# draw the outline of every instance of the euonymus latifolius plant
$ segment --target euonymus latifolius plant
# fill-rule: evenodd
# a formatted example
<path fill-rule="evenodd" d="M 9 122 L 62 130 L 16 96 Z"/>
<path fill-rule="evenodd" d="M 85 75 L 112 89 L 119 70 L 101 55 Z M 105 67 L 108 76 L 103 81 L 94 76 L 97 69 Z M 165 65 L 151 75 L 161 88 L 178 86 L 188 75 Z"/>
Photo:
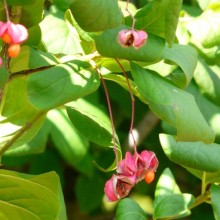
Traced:
<path fill-rule="evenodd" d="M 220 219 L 220 48 L 220 0 L 138 0 L 134 1 L 100 0 L 0 0 L 0 156 L 2 165 L 0 171 L 0 219 L 19 220 L 50 220 L 83 219 L 97 219 L 114 219 L 120 220 L 173 219 L 183 218 L 194 219 Z M 72 212 L 77 206 L 82 213 L 87 213 L 86 217 L 75 216 Z M 71 179 L 66 177 L 66 171 L 71 169 Z M 67 202 L 72 192 L 73 203 Z"/>

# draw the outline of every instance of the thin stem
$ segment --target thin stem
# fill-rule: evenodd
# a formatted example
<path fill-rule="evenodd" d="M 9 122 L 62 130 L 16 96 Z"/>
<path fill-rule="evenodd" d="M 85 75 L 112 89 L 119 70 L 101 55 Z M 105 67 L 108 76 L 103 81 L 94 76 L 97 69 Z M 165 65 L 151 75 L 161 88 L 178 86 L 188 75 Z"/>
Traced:
<path fill-rule="evenodd" d="M 202 185 L 201 194 L 204 194 L 205 193 L 207 184 L 206 183 L 206 172 L 203 172 L 202 179 Z"/>
<path fill-rule="evenodd" d="M 11 21 L 10 20 L 8 9 L 6 0 L 4 0 L 4 6 L 6 14 L 6 17 L 7 21 Z"/>
<path fill-rule="evenodd" d="M 191 209 L 207 201 L 210 197 L 210 193 L 211 192 L 207 191 L 206 192 L 202 194 L 196 198 L 194 203 L 188 208 Z"/>
<path fill-rule="evenodd" d="M 136 140 L 134 136 L 133 129 L 134 124 L 135 108 L 135 99 L 133 95 L 130 83 L 127 75 L 124 68 L 121 63 L 120 63 L 118 59 L 115 59 L 122 71 L 126 79 L 128 86 L 129 91 L 131 98 L 131 120 L 129 132 L 133 140 L 134 144 L 134 151 L 136 154 L 137 150 L 137 144 Z"/>
<path fill-rule="evenodd" d="M 129 10 L 128 8 L 129 0 L 127 0 L 126 7 L 125 9 L 131 17 L 133 22 L 132 23 L 131 29 L 134 30 L 134 25 L 135 27 L 136 20 L 132 14 Z"/>
<path fill-rule="evenodd" d="M 112 131 L 113 143 L 113 147 L 116 159 L 116 164 L 117 166 L 119 162 L 118 159 L 117 149 L 116 142 L 116 136 L 115 132 L 114 123 L 113 115 L 111 105 L 110 99 L 108 93 L 107 87 L 104 79 L 99 68 L 97 66 L 93 60 L 90 60 L 90 63 L 97 72 L 98 73 L 102 83 L 104 90 L 106 98 L 108 108 L 111 124 Z"/>

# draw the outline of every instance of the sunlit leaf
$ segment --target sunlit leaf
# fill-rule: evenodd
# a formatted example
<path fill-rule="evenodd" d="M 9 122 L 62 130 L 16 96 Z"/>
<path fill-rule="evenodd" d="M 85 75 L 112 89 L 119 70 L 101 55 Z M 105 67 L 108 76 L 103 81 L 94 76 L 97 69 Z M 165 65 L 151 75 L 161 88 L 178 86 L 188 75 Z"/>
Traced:
<path fill-rule="evenodd" d="M 28 75 L 27 93 L 28 99 L 32 105 L 33 105 L 38 109 L 51 109 L 62 105 L 66 103 L 79 98 L 87 95 L 93 92 L 98 88 L 100 81 L 97 73 L 92 69 L 90 65 L 86 62 L 76 60 L 64 64 L 60 64 L 51 68 L 44 70 Z"/>
<path fill-rule="evenodd" d="M 66 215 L 64 203 L 59 181 L 59 177 L 53 172 L 48 173 L 36 176 L 32 175 L 18 173 L 10 171 L 2 170 L 0 172 L 1 181 L 0 186 L 0 201 L 1 207 L 0 214 L 0 218 L 3 219 L 13 218 L 19 220 L 31 220 L 29 219 L 37 220 L 41 219 L 44 220 L 61 218 L 65 220 L 66 219 Z"/>
<path fill-rule="evenodd" d="M 64 15 L 64 13 L 60 11 L 56 11 L 56 13 L 49 13 L 41 23 L 40 26 L 42 30 L 42 39 L 45 44 L 48 51 L 52 53 L 59 54 L 80 54 L 84 53 L 80 45 L 80 41 L 79 36 L 75 29 L 64 20 L 65 13 Z"/>
<path fill-rule="evenodd" d="M 141 68 L 141 67 L 133 63 L 131 63 L 132 74 L 136 85 L 138 90 L 142 96 L 149 105 L 152 111 L 160 118 L 165 121 L 170 125 L 177 129 L 177 141 L 203 141 L 207 143 L 212 143 L 214 138 L 214 134 L 212 130 L 208 125 L 196 104 L 193 96 L 186 92 L 178 88 L 172 84 L 167 80 L 155 72 Z"/>
<path fill-rule="evenodd" d="M 220 170 L 220 161 L 218 160 L 218 156 L 220 152 L 220 145 L 214 143 L 212 144 L 206 144 L 203 142 L 177 142 L 173 136 L 162 134 L 160 134 L 160 142 L 165 153 L 170 160 L 183 166 L 203 171 L 211 172 L 215 172 Z"/>
<path fill-rule="evenodd" d="M 26 93 L 27 77 L 25 76 L 21 76 L 19 77 L 15 77 L 7 84 L 5 88 L 4 95 L 2 98 L 1 103 L 0 128 L 0 144 L 1 148 L 9 148 L 7 147 L 13 148 L 18 147 L 24 144 L 32 139 L 36 135 L 38 131 L 41 127 L 44 121 L 46 113 L 38 111 L 29 103 L 26 97 Z"/>
<path fill-rule="evenodd" d="M 207 9 L 203 14 L 187 25 L 188 29 L 192 35 L 192 36 L 194 39 L 194 41 L 199 41 L 205 47 L 209 48 L 220 44 L 220 14 L 218 10 L 213 10 Z"/>
<path fill-rule="evenodd" d="M 166 168 L 161 175 L 157 183 L 156 189 L 155 192 L 155 197 L 166 195 L 175 194 L 181 194 L 181 192 L 178 186 L 170 169 L 168 168 Z"/>

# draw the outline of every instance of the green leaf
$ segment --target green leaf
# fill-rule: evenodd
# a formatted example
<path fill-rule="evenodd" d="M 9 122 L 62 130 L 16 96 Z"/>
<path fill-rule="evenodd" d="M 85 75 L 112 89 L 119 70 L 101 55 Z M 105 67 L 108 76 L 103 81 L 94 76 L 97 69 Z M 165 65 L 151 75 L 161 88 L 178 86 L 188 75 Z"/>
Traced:
<path fill-rule="evenodd" d="M 44 1 L 46 0 L 37 0 L 33 1 L 34 0 L 30 1 L 34 4 L 29 4 L 22 7 L 21 16 L 20 22 L 19 23 L 23 24 L 28 28 L 33 26 L 38 25 L 43 18 L 44 6 Z"/>
<path fill-rule="evenodd" d="M 11 79 L 6 86 L 4 90 L 4 94 L 1 101 L 1 105 L 0 110 L 1 108 L 0 123 L 0 148 L 17 147 L 22 145 L 31 140 L 36 134 L 42 125 L 44 121 L 46 113 L 37 111 L 28 101 L 26 97 L 27 97 L 26 90 L 27 80 L 27 76 L 19 76 Z"/>
<path fill-rule="evenodd" d="M 169 45 L 171 47 L 173 43 L 176 36 L 177 35 L 175 35 L 180 13 L 183 0 L 170 0 L 169 3 L 168 7 L 166 8 L 165 21 L 165 38 Z"/>
<path fill-rule="evenodd" d="M 77 101 L 69 103 L 67 107 L 67 112 L 69 116 L 70 119 L 76 128 L 85 136 L 92 141 L 102 146 L 108 147 L 112 147 L 113 145 L 112 134 L 112 130 L 111 123 L 108 116 L 105 114 L 101 106 L 94 105 L 87 101 L 83 99 L 82 99 L 77 100 Z M 117 137 L 116 138 L 116 143 L 118 147 L 119 145 L 119 141 Z"/>
<path fill-rule="evenodd" d="M 192 195 L 190 194 L 171 194 L 169 195 L 165 195 L 157 197 L 154 201 L 154 216 L 153 214 L 154 219 L 161 219 L 165 218 L 174 219 L 181 218 L 190 215 L 191 213 L 189 209 L 190 205 L 193 203 L 194 199 Z"/>
<path fill-rule="evenodd" d="M 98 75 L 87 62 L 80 61 L 75 59 L 74 61 L 58 65 L 48 69 L 28 75 L 27 93 L 28 99 L 36 108 L 46 110 L 54 108 L 62 105 L 66 103 L 79 98 L 87 95 L 95 91 L 99 86 L 100 81 Z"/>
<path fill-rule="evenodd" d="M 129 87 L 127 81 L 125 77 L 119 74 L 118 74 L 112 73 L 114 74 L 107 74 L 103 75 L 103 77 L 105 80 L 109 80 L 115 82 L 120 85 L 120 86 L 128 91 L 129 91 Z M 129 81 L 132 93 L 136 96 L 143 102 L 145 102 L 140 94 L 137 90 L 133 81 L 129 79 Z"/>
<path fill-rule="evenodd" d="M 220 44 L 220 14 L 219 10 L 211 10 L 211 8 L 207 9 L 202 15 L 190 22 L 187 26 L 188 29 L 192 35 L 193 41 L 197 41 L 201 43 L 204 47 L 210 48 L 212 47 Z"/>
<path fill-rule="evenodd" d="M 183 166 L 203 171 L 212 172 L 216 172 L 220 170 L 220 161 L 218 160 L 218 156 L 220 152 L 220 145 L 214 143 L 212 144 L 206 144 L 202 142 L 177 142 L 173 136 L 168 135 L 164 134 L 160 134 L 160 142 L 163 149 L 165 153 L 170 160 Z"/>
<path fill-rule="evenodd" d="M 135 28 L 139 29 L 143 29 L 149 33 L 165 38 L 169 45 L 171 47 L 173 43 L 175 38 L 175 34 L 178 22 L 180 12 L 182 4 L 182 0 L 156 0 L 149 2 L 146 6 L 142 8 L 135 14 L 136 22 Z"/>
<path fill-rule="evenodd" d="M 220 46 L 216 46 L 209 48 L 207 48 L 203 47 L 201 43 L 200 42 L 191 40 L 191 44 L 196 48 L 199 54 L 209 65 L 213 65 L 218 64 L 220 63 Z"/>
<path fill-rule="evenodd" d="M 36 3 L 36 0 L 7 0 L 7 3 L 8 5 L 19 6 L 32 5 Z"/>
<path fill-rule="evenodd" d="M 9 74 L 5 67 L 3 66 L 1 66 L 0 79 L 0 90 L 3 86 L 4 88 L 4 86 L 8 80 L 9 76 Z"/>
<path fill-rule="evenodd" d="M 40 24 L 40 26 L 42 30 L 42 39 L 45 44 L 48 51 L 55 54 L 80 54 L 84 53 L 80 45 L 80 39 L 78 34 L 75 29 L 67 22 L 64 19 L 64 15 L 66 20 L 66 14 L 56 9 L 56 13 L 49 13 Z"/>
<path fill-rule="evenodd" d="M 67 112 L 70 119 L 75 127 L 86 137 L 90 140 L 99 145 L 112 148 L 114 147 L 114 143 L 112 134 L 112 130 L 111 123 L 109 119 L 105 113 L 100 105 L 94 105 L 85 100 L 81 99 L 77 100 L 77 101 L 69 103 L 67 107 Z M 115 138 L 118 157 L 119 161 L 121 159 L 121 155 L 120 144 L 117 136 L 115 133 L 116 137 Z M 100 169 L 104 171 L 109 171 L 115 169 L 116 165 L 116 161 L 114 161 L 112 165 L 107 169 L 104 169 L 100 167 L 100 166 L 96 164 L 99 168 Z"/>
<path fill-rule="evenodd" d="M 220 186 L 218 185 L 216 185 L 212 184 L 211 189 L 211 200 L 214 213 L 215 219 L 218 220 L 220 219 Z"/>
<path fill-rule="evenodd" d="M 48 114 L 47 118 L 51 124 L 51 129 L 50 134 L 53 142 L 55 146 L 67 163 L 74 167 L 78 163 L 79 163 L 88 152 L 89 143 L 87 139 L 78 132 L 74 127 L 63 110 L 51 110 Z"/>
<path fill-rule="evenodd" d="M 212 66 L 207 65 L 204 61 L 200 59 L 197 66 L 194 77 L 197 84 L 201 92 L 213 102 L 219 106 L 220 106 L 220 68 L 218 65 Z"/>
<path fill-rule="evenodd" d="M 170 169 L 168 168 L 166 168 L 161 175 L 157 183 L 156 189 L 155 192 L 155 197 L 163 196 L 164 195 L 177 194 L 181 194 L 181 192 L 178 186 Z"/>
<path fill-rule="evenodd" d="M 95 49 L 95 43 L 93 38 L 86 32 L 82 29 L 80 27 L 75 20 L 70 10 L 68 9 L 65 13 L 65 17 L 67 24 L 68 24 L 75 28 L 75 29 L 78 33 L 80 37 L 80 43 L 83 49 L 86 54 L 92 53 Z"/>
<path fill-rule="evenodd" d="M 58 64 L 58 61 L 52 54 L 43 52 L 32 48 L 28 46 L 22 46 L 21 49 L 19 56 L 13 59 L 11 59 L 10 64 L 10 72 L 13 73 L 24 71 L 27 71 L 33 69 L 37 69 L 43 67 L 49 67 Z"/>
<path fill-rule="evenodd" d="M 118 1 L 116 0 L 92 0 L 94 1 L 88 0 L 83 0 L 85 1 L 78 0 L 74 0 L 70 8 L 74 17 L 82 29 L 89 32 L 94 32 L 101 31 L 118 26 L 118 25 L 122 24 L 123 20 L 123 16 L 121 11 L 118 5 Z"/>
<path fill-rule="evenodd" d="M 78 177 L 76 182 L 75 191 L 79 205 L 80 211 L 85 212 L 91 212 L 95 210 L 101 206 L 102 203 L 103 193 L 104 195 L 103 190 L 105 182 L 104 178 L 97 172 L 94 172 L 94 175 L 90 178 L 83 176 L 82 175 Z"/>
<path fill-rule="evenodd" d="M 169 168 L 166 168 L 161 175 L 159 179 L 156 187 L 154 205 L 154 219 L 158 219 L 165 218 L 174 219 L 186 216 L 191 214 L 190 213 L 189 206 L 193 203 L 194 199 L 193 195 L 187 194 L 182 194 L 176 182 L 172 173 Z"/>
<path fill-rule="evenodd" d="M 186 167 L 185 167 L 188 171 L 198 178 L 205 182 L 207 186 L 210 183 L 220 183 L 220 171 L 214 172 L 206 172 L 199 170 L 194 169 Z"/>
<path fill-rule="evenodd" d="M 220 138 L 220 107 L 216 105 L 203 95 L 194 82 L 191 82 L 189 86 L 187 87 L 187 91 L 191 93 L 194 97 L 197 104 L 203 115 L 213 130 L 215 134 L 215 142 L 219 142 Z M 209 84 L 209 80 L 207 78 L 206 80 L 207 84 Z M 211 85 L 210 86 L 211 88 Z"/>
<path fill-rule="evenodd" d="M 212 143 L 214 139 L 214 134 L 212 130 L 208 125 L 203 116 L 198 108 L 192 95 L 186 92 L 181 90 L 172 84 L 167 80 L 156 73 L 152 71 L 144 69 L 137 65 L 133 63 L 131 63 L 132 74 L 136 85 L 138 90 L 153 112 L 160 118 L 165 121 L 170 125 L 177 129 L 177 141 L 203 141 L 207 143 Z"/>
<path fill-rule="evenodd" d="M 193 47 L 186 45 L 173 44 L 172 48 L 165 48 L 163 56 L 164 59 L 167 60 L 174 62 L 181 68 L 181 71 L 174 71 L 170 77 L 172 81 L 180 87 L 184 88 L 185 87 L 189 84 L 193 76 L 197 63 L 197 53 L 195 49 Z"/>
<path fill-rule="evenodd" d="M 18 148 L 11 148 L 3 155 L 8 156 L 13 156 L 17 157 L 27 155 L 34 154 L 38 154 L 44 152 L 47 143 L 49 131 L 50 127 L 48 123 L 44 123 L 44 124 L 42 127 L 33 139 L 29 142 L 17 147 Z"/>
<path fill-rule="evenodd" d="M 146 220 L 147 218 L 145 213 L 139 205 L 133 200 L 129 198 L 125 198 L 120 201 L 117 207 L 116 214 L 116 216 L 117 220 Z"/>
<path fill-rule="evenodd" d="M 34 117 L 27 120 L 26 124 L 22 125 L 19 126 L 10 122 L 0 124 L 0 129 L 1 135 L 0 140 L 0 149 L 1 153 L 0 154 L 4 153 L 4 149 L 14 149 L 23 145 L 31 140 L 37 134 L 43 123 L 45 119 L 45 112 L 41 112 L 35 115 L 34 116 Z M 7 135 L 6 132 L 10 132 Z"/>
<path fill-rule="evenodd" d="M 0 205 L 1 203 L 0 218 L 3 219 L 8 219 L 8 218 L 20 220 L 40 220 L 57 219 L 61 218 L 65 220 L 66 219 L 65 208 L 62 195 L 59 181 L 59 177 L 53 172 L 42 174 L 37 176 L 18 173 L 10 171 L 2 170 L 0 172 L 1 183 L 0 181 Z"/>
<path fill-rule="evenodd" d="M 208 6 L 211 0 L 197 0 L 199 5 L 201 8 L 201 9 L 205 10 Z"/>
<path fill-rule="evenodd" d="M 137 29 L 141 29 L 145 30 L 149 33 L 151 33 L 161 37 L 165 38 L 165 20 L 166 10 L 168 9 L 169 3 L 170 0 L 154 0 L 144 6 L 144 7 L 137 11 L 137 13 L 135 15 L 136 22 L 135 27 Z"/>
<path fill-rule="evenodd" d="M 138 61 L 151 62 L 155 62 L 162 58 L 161 57 L 165 47 L 165 40 L 157 36 L 150 34 L 149 33 L 148 39 L 144 46 L 138 49 L 134 49 L 133 47 L 128 47 L 126 48 L 121 46 L 118 42 L 118 34 L 120 30 L 127 29 L 131 29 L 128 27 L 123 25 L 116 28 L 104 31 L 103 33 L 95 37 L 96 47 L 99 53 L 103 56 L 114 58 L 118 58 L 131 60 Z"/>
<path fill-rule="evenodd" d="M 28 45 L 34 47 L 38 47 L 41 41 L 42 33 L 39 25 L 37 25 L 30 27 L 28 30 L 28 37 L 27 41 L 25 41 L 24 45 Z"/>

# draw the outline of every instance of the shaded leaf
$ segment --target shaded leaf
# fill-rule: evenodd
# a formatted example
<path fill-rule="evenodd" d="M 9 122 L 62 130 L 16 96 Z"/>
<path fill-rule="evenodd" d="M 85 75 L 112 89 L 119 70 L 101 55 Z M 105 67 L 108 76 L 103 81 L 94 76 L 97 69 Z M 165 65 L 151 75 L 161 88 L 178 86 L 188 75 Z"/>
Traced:
<path fill-rule="evenodd" d="M 212 172 L 216 172 L 220 170 L 220 161 L 218 160 L 218 156 L 220 152 L 220 145 L 214 143 L 212 144 L 206 144 L 202 142 L 177 142 L 173 136 L 162 134 L 160 134 L 160 142 L 165 153 L 170 160 L 183 166 L 203 171 Z"/>
<path fill-rule="evenodd" d="M 83 136 L 75 129 L 65 113 L 65 111 L 59 110 L 50 110 L 47 117 L 51 124 L 51 128 L 50 133 L 52 140 L 57 149 L 63 157 L 67 163 L 74 167 L 76 164 L 80 162 L 87 153 L 87 152 L 89 145 L 88 140 Z"/>
<path fill-rule="evenodd" d="M 218 105 L 220 106 L 220 68 L 218 65 L 212 66 L 207 65 L 204 61 L 200 59 L 197 66 L 194 77 L 197 84 L 201 92 L 213 102 Z"/>
<path fill-rule="evenodd" d="M 42 33 L 39 25 L 37 25 L 30 27 L 28 30 L 28 37 L 27 41 L 25 41 L 24 45 L 28 45 L 34 47 L 38 47 L 41 41 Z"/>
<path fill-rule="evenodd" d="M 19 23 L 23 24 L 28 28 L 33 26 L 38 25 L 43 18 L 44 6 L 44 1 L 46 0 L 37 0 L 33 1 L 34 0 L 30 1 L 34 4 L 30 4 L 26 5 L 23 7 L 22 8 L 21 18 Z M 33 9 L 34 7 L 34 11 Z"/>
<path fill-rule="evenodd" d="M 3 66 L 1 67 L 0 80 L 0 90 L 3 86 L 4 88 L 4 86 L 8 80 L 9 76 L 9 74 L 5 67 Z"/>
<path fill-rule="evenodd" d="M 7 4 L 10 5 L 20 6 L 31 5 L 35 4 L 36 0 L 7 0 Z"/>
<path fill-rule="evenodd" d="M 166 8 L 165 21 L 165 38 L 169 45 L 171 47 L 173 43 L 176 36 L 177 35 L 175 35 L 178 22 L 179 18 L 179 16 L 182 5 L 183 0 L 170 0 L 169 3 L 168 7 Z"/>
<path fill-rule="evenodd" d="M 70 8 L 75 19 L 82 29 L 89 32 L 94 32 L 101 31 L 118 26 L 118 25 L 122 24 L 123 20 L 123 16 L 121 11 L 118 5 L 118 1 L 116 0 L 94 0 L 96 1 L 86 0 L 83 1 L 79 0 L 74 0 Z"/>
<path fill-rule="evenodd" d="M 21 220 L 31 220 L 29 219 L 38 220 L 40 219 L 45 220 L 53 220 L 62 217 L 62 219 L 66 220 L 65 207 L 59 181 L 59 177 L 53 172 L 42 174 L 37 176 L 18 173 L 10 171 L 2 170 L 0 172 L 1 181 L 0 184 L 0 202 L 1 206 L 0 215 L 1 219 L 8 219 L 9 216 L 14 219 Z"/>
<path fill-rule="evenodd" d="M 69 103 L 67 107 L 67 112 L 70 119 L 75 127 L 85 136 L 92 141 L 102 146 L 108 147 L 112 147 L 113 145 L 112 129 L 110 120 L 109 118 L 103 110 L 104 109 L 100 106 L 94 105 L 85 100 L 81 99 L 77 100 L 77 101 Z M 119 145 L 119 141 L 117 137 L 116 138 L 116 143 L 118 147 Z"/>
<path fill-rule="evenodd" d="M 28 99 L 36 108 L 40 109 L 44 109 L 48 110 L 62 105 L 66 103 L 79 98 L 87 95 L 93 92 L 98 88 L 100 81 L 98 75 L 87 62 L 79 61 L 80 60 L 76 60 L 64 64 L 60 64 L 49 69 L 44 70 L 28 75 L 27 93 Z"/>
<path fill-rule="evenodd" d="M 187 91 L 191 93 L 194 97 L 197 104 L 203 115 L 215 133 L 215 142 L 218 142 L 220 139 L 220 107 L 216 105 L 203 95 L 194 82 L 191 82 L 189 86 L 187 87 Z M 207 79 L 205 79 L 207 83 L 208 84 L 209 84 L 209 80 Z M 215 83 L 217 83 L 216 81 Z M 211 88 L 211 85 L 210 86 Z"/>
<path fill-rule="evenodd" d="M 80 210 L 83 212 L 91 212 L 97 209 L 102 203 L 102 199 L 104 194 L 103 190 L 105 182 L 104 178 L 96 171 L 91 178 L 90 178 L 83 176 L 82 175 L 77 178 L 75 189 L 77 200 L 79 203 Z"/>
<path fill-rule="evenodd" d="M 214 213 L 215 219 L 218 220 L 220 219 L 220 186 L 218 185 L 216 185 L 212 184 L 211 189 L 211 200 Z"/>
<path fill-rule="evenodd" d="M 134 47 L 128 47 L 126 48 L 121 46 L 118 42 L 118 34 L 120 30 L 125 29 L 129 29 L 131 28 L 123 25 L 116 28 L 104 31 L 103 33 L 95 37 L 95 39 L 96 47 L 99 53 L 103 56 L 114 58 L 118 58 L 132 60 L 136 61 L 153 62 L 157 61 L 162 58 L 161 57 L 165 47 L 165 40 L 157 36 L 150 34 L 149 35 L 147 41 L 144 46 L 138 49 L 139 50 L 132 48 Z"/>
<path fill-rule="evenodd" d="M 119 74 L 116 74 L 112 73 L 114 74 L 109 74 L 103 75 L 103 77 L 105 80 L 109 80 L 115 82 L 121 86 L 123 88 L 129 92 L 129 89 L 127 81 L 125 77 Z M 136 96 L 143 102 L 145 102 L 145 101 L 137 90 L 135 86 L 133 81 L 129 79 L 129 81 L 132 93 Z"/>
<path fill-rule="evenodd" d="M 133 200 L 129 198 L 124 198 L 126 199 L 122 199 L 118 204 L 116 212 L 116 216 L 117 220 L 146 220 L 147 218 L 145 213 L 139 205 Z"/>
<path fill-rule="evenodd" d="M 203 116 L 198 108 L 192 95 L 186 92 L 181 90 L 175 86 L 171 84 L 168 80 L 160 76 L 155 72 L 141 68 L 141 67 L 133 63 L 131 63 L 132 74 L 136 85 L 138 90 L 153 112 L 160 118 L 165 121 L 170 125 L 177 129 L 177 141 L 203 141 L 207 143 L 213 142 L 214 134 L 212 130 L 208 125 Z"/>
<path fill-rule="evenodd" d="M 77 101 L 69 103 L 67 107 L 67 112 L 69 117 L 73 124 L 78 130 L 79 131 L 90 140 L 95 143 L 102 146 L 112 148 L 114 147 L 114 142 L 112 134 L 112 129 L 110 120 L 104 112 L 101 106 L 97 104 L 95 105 L 92 104 L 82 99 L 77 100 Z M 114 170 L 117 165 L 116 159 L 107 169 L 105 169 L 100 166 L 96 163 L 95 163 L 97 167 L 103 171 L 107 172 L 113 170 Z M 118 159 L 120 162 L 121 158 L 121 153 L 120 144 L 117 135 L 115 134 L 116 135 L 115 139 L 116 143 L 116 152 L 118 156 Z"/>

